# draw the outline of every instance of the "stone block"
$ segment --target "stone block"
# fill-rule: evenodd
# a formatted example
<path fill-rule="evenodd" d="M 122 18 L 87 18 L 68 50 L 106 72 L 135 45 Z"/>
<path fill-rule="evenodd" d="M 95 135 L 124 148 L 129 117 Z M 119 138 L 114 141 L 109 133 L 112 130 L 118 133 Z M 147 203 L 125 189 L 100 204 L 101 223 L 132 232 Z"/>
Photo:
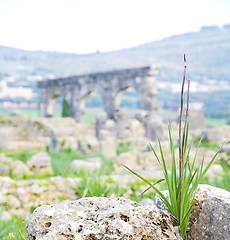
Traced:
<path fill-rule="evenodd" d="M 93 197 L 89 198 L 83 198 L 76 201 L 64 201 L 60 203 L 47 206 L 42 206 L 36 209 L 28 221 L 26 227 L 27 235 L 29 240 L 44 240 L 53 239 L 57 240 L 64 239 L 84 239 L 105 240 L 109 239 L 122 240 L 134 239 L 132 240 L 149 239 L 155 240 L 164 239 L 177 239 L 175 230 L 168 215 L 164 212 L 153 205 L 151 206 L 144 207 L 136 203 L 124 198 L 117 198 L 115 199 L 99 197 Z"/>
<path fill-rule="evenodd" d="M 194 240 L 218 240 L 216 239 L 229 240 L 230 238 L 230 198 L 226 200 L 221 198 L 212 196 L 208 196 L 206 200 L 203 205 L 202 210 L 197 220 L 194 224 L 189 232 L 189 239 Z"/>
<path fill-rule="evenodd" d="M 194 203 L 192 208 L 188 226 L 189 239 L 194 240 L 209 240 L 230 239 L 230 203 L 230 192 L 222 189 L 203 184 L 199 184 L 195 196 Z M 155 201 L 157 206 L 161 209 L 165 209 L 165 205 L 160 196 L 156 193 Z M 169 199 L 169 194 L 167 190 L 162 192 Z"/>

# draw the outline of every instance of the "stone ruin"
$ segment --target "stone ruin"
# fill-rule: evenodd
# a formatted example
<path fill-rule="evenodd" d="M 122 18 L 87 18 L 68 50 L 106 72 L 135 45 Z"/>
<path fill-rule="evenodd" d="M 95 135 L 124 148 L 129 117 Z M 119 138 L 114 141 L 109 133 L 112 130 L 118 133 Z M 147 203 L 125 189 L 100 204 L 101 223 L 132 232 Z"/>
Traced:
<path fill-rule="evenodd" d="M 39 81 L 37 85 L 40 91 L 39 98 L 39 107 L 40 117 L 46 118 L 52 116 L 55 100 L 60 96 L 64 96 L 69 105 L 70 111 L 70 116 L 78 122 L 82 122 L 85 111 L 86 100 L 88 96 L 94 92 L 98 93 L 102 98 L 104 109 L 104 114 L 97 116 L 96 123 L 96 132 L 98 139 L 102 139 L 102 135 L 100 131 L 105 129 L 104 125 L 107 120 L 114 120 L 114 128 L 112 130 L 117 138 L 125 138 L 124 133 L 126 126 L 125 116 L 119 108 L 122 95 L 124 91 L 131 87 L 136 90 L 140 98 L 142 106 L 142 112 L 136 118 L 145 124 L 145 135 L 153 141 L 155 138 L 155 128 L 160 133 L 160 137 L 163 137 L 163 132 L 162 121 L 158 113 L 157 92 L 155 78 L 158 72 L 159 67 L 155 65 L 150 66 L 119 70 L 81 75 Z"/>

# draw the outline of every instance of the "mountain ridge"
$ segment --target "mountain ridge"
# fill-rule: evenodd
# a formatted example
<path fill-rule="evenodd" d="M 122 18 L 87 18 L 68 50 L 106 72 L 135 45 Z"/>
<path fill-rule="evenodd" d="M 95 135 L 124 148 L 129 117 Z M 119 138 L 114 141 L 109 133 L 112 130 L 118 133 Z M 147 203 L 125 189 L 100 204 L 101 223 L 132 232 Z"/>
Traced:
<path fill-rule="evenodd" d="M 102 53 L 98 52 L 90 54 L 79 54 L 45 51 L 28 51 L 10 47 L 0 46 L 0 72 L 2 76 L 7 75 L 14 75 L 16 74 L 24 76 L 29 75 L 41 75 L 45 77 L 52 74 L 58 77 L 68 74 L 73 75 L 121 69 L 133 67 L 143 66 L 151 64 L 160 64 L 161 66 L 157 80 L 162 81 L 169 81 L 176 82 L 181 81 L 181 76 L 183 72 L 183 54 L 187 54 L 188 72 L 188 77 L 196 81 L 203 81 L 207 79 L 211 80 L 226 81 L 230 83 L 230 28 L 228 24 L 224 28 L 210 28 L 204 29 L 198 32 L 191 32 L 164 38 L 164 39 L 143 44 L 136 47 L 108 52 Z M 19 66 L 24 66 L 24 68 L 19 68 Z"/>

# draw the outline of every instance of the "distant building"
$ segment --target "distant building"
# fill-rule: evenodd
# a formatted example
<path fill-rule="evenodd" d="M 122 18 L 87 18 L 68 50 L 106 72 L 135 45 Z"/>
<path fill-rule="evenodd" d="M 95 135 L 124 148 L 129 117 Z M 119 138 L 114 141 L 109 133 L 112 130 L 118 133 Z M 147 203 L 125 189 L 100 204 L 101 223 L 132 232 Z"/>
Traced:
<path fill-rule="evenodd" d="M 5 81 L 1 81 L 0 84 L 0 99 L 9 98 L 13 98 L 11 99 L 18 98 L 23 98 L 27 100 L 32 99 L 32 98 L 38 96 L 33 91 L 31 88 L 27 88 L 19 87 L 18 88 L 8 87 L 6 82 Z"/>

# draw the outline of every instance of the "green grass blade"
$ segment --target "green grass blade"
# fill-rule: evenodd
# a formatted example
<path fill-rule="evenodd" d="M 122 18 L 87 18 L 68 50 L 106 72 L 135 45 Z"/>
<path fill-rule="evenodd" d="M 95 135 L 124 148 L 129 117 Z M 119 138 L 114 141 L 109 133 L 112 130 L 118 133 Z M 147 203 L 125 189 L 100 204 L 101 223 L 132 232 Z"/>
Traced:
<path fill-rule="evenodd" d="M 150 146 L 152 151 L 153 151 L 154 154 L 160 166 L 162 167 L 162 165 L 160 161 L 158 156 L 150 143 L 149 144 Z"/>
<path fill-rule="evenodd" d="M 200 178 L 201 180 L 206 173 L 215 159 L 217 155 L 220 151 L 225 143 L 223 143 L 218 150 L 214 156 L 208 164 L 201 174 Z"/>
<path fill-rule="evenodd" d="M 157 136 L 158 142 L 161 156 L 162 164 L 163 164 L 163 168 L 162 168 L 164 172 L 165 179 L 167 183 L 168 186 L 169 184 L 169 179 L 166 163 L 164 158 L 163 151 L 161 145 L 160 140 L 158 136 L 157 134 Z"/>
<path fill-rule="evenodd" d="M 195 163 L 199 148 L 205 134 L 204 132 L 202 136 L 203 137 L 201 137 L 197 147 L 196 150 L 192 165 L 192 171 L 194 168 Z"/>
<path fill-rule="evenodd" d="M 157 180 L 157 181 L 152 184 L 155 185 L 165 180 L 166 179 L 161 179 Z M 150 187 L 147 188 L 147 189 L 143 191 L 140 195 L 141 196 L 145 193 L 150 189 L 152 188 Z"/>
<path fill-rule="evenodd" d="M 133 171 L 129 168 L 127 166 L 123 165 L 126 169 L 127 169 L 132 173 L 138 177 L 146 183 L 153 189 L 157 192 L 164 202 L 168 208 L 170 212 L 174 215 L 174 211 L 166 197 L 152 184 L 146 179 L 137 173 Z"/>
<path fill-rule="evenodd" d="M 172 159 L 171 176 L 171 180 L 168 185 L 168 188 L 171 189 L 170 196 L 172 206 L 176 209 L 176 211 L 178 210 L 177 195 L 177 182 L 176 180 L 177 176 L 176 169 L 175 152 L 175 148 L 174 143 L 172 137 L 171 129 L 171 125 L 170 122 L 168 127 L 169 131 L 170 147 Z"/>
<path fill-rule="evenodd" d="M 184 142 L 184 153 L 186 153 L 187 149 L 188 136 L 189 124 L 189 120 L 185 126 L 186 129 L 184 133 L 183 134 L 183 138 L 185 139 Z M 184 163 L 184 158 L 183 161 Z M 184 135 L 185 133 L 185 137 Z"/>

